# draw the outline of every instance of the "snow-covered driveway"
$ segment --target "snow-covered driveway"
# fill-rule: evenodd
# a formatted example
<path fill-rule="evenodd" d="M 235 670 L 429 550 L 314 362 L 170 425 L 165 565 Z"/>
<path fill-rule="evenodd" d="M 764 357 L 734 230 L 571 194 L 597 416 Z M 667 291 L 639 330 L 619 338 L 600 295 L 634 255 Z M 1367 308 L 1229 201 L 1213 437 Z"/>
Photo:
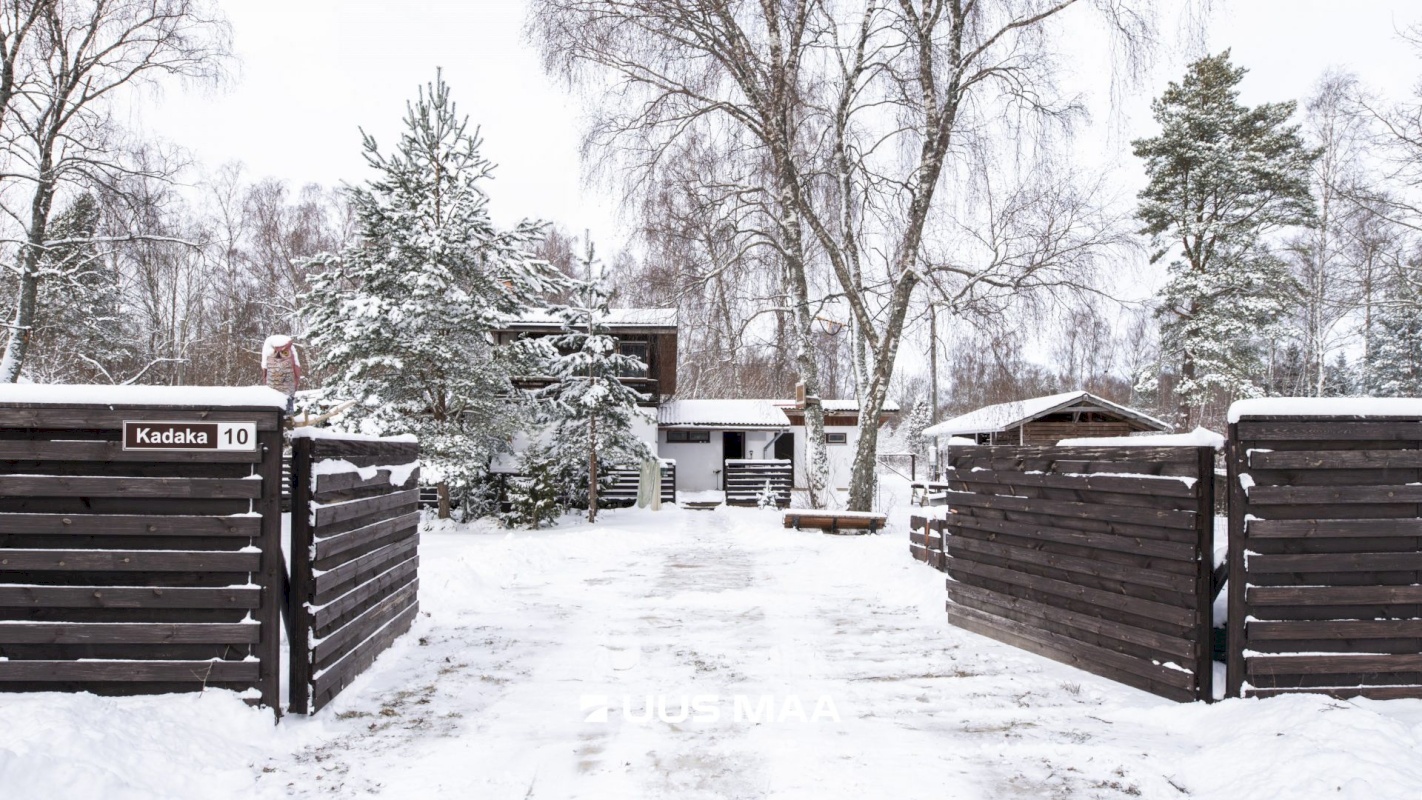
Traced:
<path fill-rule="evenodd" d="M 774 514 L 750 510 L 617 512 L 592 527 L 576 523 L 547 532 L 510 533 L 483 528 L 427 533 L 422 543 L 422 620 L 364 677 L 315 719 L 289 719 L 277 728 L 223 692 L 199 698 L 95 698 L 41 695 L 1 700 L 0 777 L 22 797 L 379 796 L 401 798 L 917 798 L 1310 798 L 1412 798 L 1422 783 L 1422 702 L 1341 702 L 1306 697 L 1179 706 L 946 626 L 941 575 L 910 559 L 903 530 L 881 536 L 840 537 L 783 530 Z M 64 742 L 65 727 L 88 724 L 115 737 L 86 735 L 92 747 L 76 748 Z M 39 735 L 15 736 L 14 726 L 38 724 Z"/>

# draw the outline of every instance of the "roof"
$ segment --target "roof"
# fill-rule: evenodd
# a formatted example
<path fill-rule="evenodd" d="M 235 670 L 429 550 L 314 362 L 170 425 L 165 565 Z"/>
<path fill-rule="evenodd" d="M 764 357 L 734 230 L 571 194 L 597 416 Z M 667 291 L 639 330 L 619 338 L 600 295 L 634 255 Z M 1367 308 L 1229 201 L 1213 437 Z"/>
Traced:
<path fill-rule="evenodd" d="M 987 406 L 945 421 L 924 430 L 924 436 L 940 436 L 1002 432 L 1027 422 L 1059 411 L 1072 410 L 1079 406 L 1087 406 L 1114 413 L 1152 429 L 1162 431 L 1173 430 L 1169 424 L 1138 411 L 1111 402 L 1085 391 L 1077 391 Z"/>
<path fill-rule="evenodd" d="M 662 404 L 658 409 L 658 427 L 729 428 L 754 429 L 779 429 L 788 428 L 790 423 L 783 411 L 768 400 L 746 399 L 695 399 L 691 400 L 675 400 Z"/>
<path fill-rule="evenodd" d="M 820 405 L 824 411 L 830 413 L 858 413 L 860 406 L 859 400 L 852 398 L 845 399 L 820 399 Z M 776 400 L 772 402 L 778 407 L 791 410 L 798 410 L 798 404 L 793 400 Z M 886 400 L 881 411 L 887 413 L 895 413 L 901 410 L 899 405 L 891 400 Z"/>
<path fill-rule="evenodd" d="M 603 321 L 609 328 L 661 328 L 676 329 L 678 322 L 678 313 L 676 308 L 611 308 Z M 563 321 L 560 316 L 542 311 L 527 313 L 511 320 L 505 326 L 510 329 L 527 328 L 559 328 Z"/>

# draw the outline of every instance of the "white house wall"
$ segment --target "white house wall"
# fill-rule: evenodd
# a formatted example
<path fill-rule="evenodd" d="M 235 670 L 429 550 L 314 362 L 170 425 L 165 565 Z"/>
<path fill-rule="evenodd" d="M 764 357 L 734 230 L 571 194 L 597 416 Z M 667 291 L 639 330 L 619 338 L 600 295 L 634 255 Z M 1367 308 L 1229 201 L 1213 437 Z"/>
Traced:
<path fill-rule="evenodd" d="M 658 431 L 658 454 L 660 458 L 675 460 L 677 467 L 677 491 L 695 492 L 720 490 L 724 453 L 724 432 L 719 430 L 709 430 L 709 441 L 704 443 L 671 443 L 667 441 L 667 430 Z M 773 451 L 767 448 L 775 435 L 774 431 L 751 430 L 744 432 L 745 447 L 741 457 L 757 459 L 773 457 Z"/>
<path fill-rule="evenodd" d="M 847 490 L 851 477 L 853 460 L 859 437 L 857 426 L 832 426 L 826 425 L 825 433 L 846 433 L 846 444 L 827 444 L 827 451 L 829 471 L 829 485 L 835 489 Z M 807 455 L 807 435 L 805 426 L 793 426 L 795 462 L 794 467 L 794 488 L 807 488 L 808 484 L 805 468 L 808 462 Z"/>

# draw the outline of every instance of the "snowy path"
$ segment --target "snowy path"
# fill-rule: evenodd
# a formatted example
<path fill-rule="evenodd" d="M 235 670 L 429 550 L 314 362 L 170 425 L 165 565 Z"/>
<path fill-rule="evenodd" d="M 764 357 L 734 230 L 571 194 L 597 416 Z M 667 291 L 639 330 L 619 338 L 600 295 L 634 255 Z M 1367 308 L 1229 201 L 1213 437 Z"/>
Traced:
<path fill-rule="evenodd" d="M 690 511 L 615 513 L 596 526 L 570 525 L 546 533 L 458 532 L 427 534 L 422 544 L 422 617 L 415 629 L 330 707 L 312 719 L 289 719 L 277 728 L 224 692 L 192 697 L 106 699 L 52 695 L 0 700 L 0 775 L 8 797 L 723 798 L 1312 798 L 1412 798 L 1422 781 L 1422 702 L 1342 703 L 1307 697 L 1202 706 L 1170 703 L 946 626 L 941 575 L 909 559 L 904 533 L 846 538 L 782 530 L 775 516 L 751 510 Z M 68 742 L 82 729 L 84 747 Z"/>

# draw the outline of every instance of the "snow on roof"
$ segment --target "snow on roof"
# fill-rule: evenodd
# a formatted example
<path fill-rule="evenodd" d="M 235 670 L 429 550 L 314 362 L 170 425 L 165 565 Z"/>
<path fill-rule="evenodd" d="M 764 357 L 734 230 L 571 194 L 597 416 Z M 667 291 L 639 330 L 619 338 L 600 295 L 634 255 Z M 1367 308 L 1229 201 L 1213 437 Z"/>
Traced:
<path fill-rule="evenodd" d="M 1128 446 L 1151 447 L 1211 447 L 1218 450 L 1225 446 L 1226 438 L 1220 434 L 1198 426 L 1193 432 L 1178 434 L 1154 434 L 1119 437 L 1088 437 L 1065 439 L 1058 442 L 1058 446 L 1086 446 L 1109 447 Z"/>
<path fill-rule="evenodd" d="M 1422 398 L 1267 398 L 1243 400 L 1232 403 L 1228 413 L 1229 423 L 1238 422 L 1242 417 L 1261 416 L 1346 417 L 1403 417 L 1422 418 Z"/>
<path fill-rule="evenodd" d="M 858 413 L 860 405 L 857 399 L 849 398 L 845 399 L 821 399 L 819 402 L 824 411 L 830 413 Z M 772 400 L 773 404 L 783 409 L 798 410 L 798 403 L 794 400 Z M 882 409 L 883 412 L 889 413 L 900 412 L 900 405 L 891 400 L 886 400 Z"/>
<path fill-rule="evenodd" d="M 675 328 L 678 323 L 678 313 L 676 308 L 611 308 L 603 322 L 610 327 L 666 327 Z M 509 327 L 559 327 L 563 321 L 560 316 L 541 311 L 528 313 L 510 320 Z"/>
<path fill-rule="evenodd" d="M 670 401 L 658 407 L 658 426 L 663 427 L 740 428 L 779 429 L 789 427 L 790 423 L 784 412 L 769 401 L 753 399 L 691 399 Z"/>
<path fill-rule="evenodd" d="M 1001 432 L 1060 409 L 1064 409 L 1084 401 L 1162 431 L 1171 430 L 1169 424 L 1132 409 L 1111 402 L 1085 391 L 1076 391 L 987 406 L 926 428 L 923 435 L 936 436 Z"/>
<path fill-rule="evenodd" d="M 50 384 L 0 384 L 0 403 L 113 406 L 124 405 L 222 407 L 269 407 L 285 409 L 288 401 L 284 394 L 264 386 L 235 387 Z"/>

